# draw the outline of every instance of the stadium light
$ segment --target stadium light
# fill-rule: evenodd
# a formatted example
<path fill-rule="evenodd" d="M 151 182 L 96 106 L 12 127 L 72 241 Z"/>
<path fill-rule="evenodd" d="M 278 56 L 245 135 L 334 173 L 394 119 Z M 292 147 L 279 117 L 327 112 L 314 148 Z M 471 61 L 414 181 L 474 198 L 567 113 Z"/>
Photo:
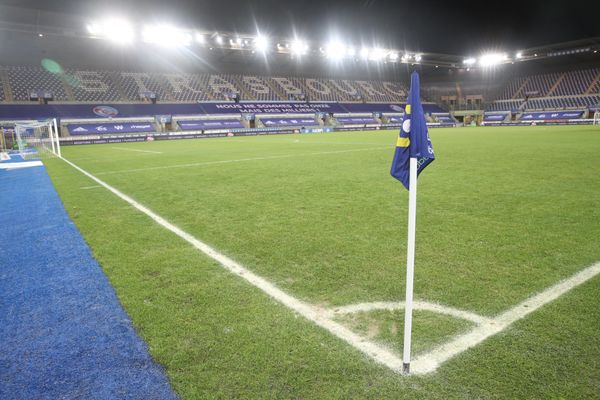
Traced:
<path fill-rule="evenodd" d="M 414 57 L 416 62 L 420 62 L 422 58 L 422 56 L 420 55 L 415 55 L 415 57 Z"/>
<path fill-rule="evenodd" d="M 325 56 L 331 59 L 336 60 L 342 59 L 345 56 L 347 51 L 345 45 L 337 41 L 333 41 L 326 45 L 325 50 Z"/>
<path fill-rule="evenodd" d="M 401 60 L 403 62 L 408 62 L 408 59 L 409 61 L 411 57 L 410 54 L 406 53 L 402 55 Z"/>
<path fill-rule="evenodd" d="M 522 52 L 517 52 L 516 54 L 516 58 L 519 59 L 521 59 L 523 56 Z"/>
<path fill-rule="evenodd" d="M 156 26 L 146 26 L 142 32 L 142 37 L 144 42 L 164 46 L 189 46 L 192 40 L 192 35 L 184 30 L 168 25 L 158 25 Z"/>
<path fill-rule="evenodd" d="M 354 57 L 356 54 L 356 49 L 354 47 L 350 46 L 348 48 L 347 46 L 346 52 L 347 56 L 352 57 Z"/>
<path fill-rule="evenodd" d="M 468 58 L 463 61 L 464 64 L 467 65 L 472 65 L 476 63 L 478 59 L 470 57 L 472 58 Z"/>
<path fill-rule="evenodd" d="M 393 52 L 389 54 L 389 60 L 395 62 L 398 60 L 399 56 L 399 54 L 395 52 Z"/>
<path fill-rule="evenodd" d="M 217 34 L 214 39 L 215 41 L 218 45 L 222 45 L 223 43 L 223 37 L 221 35 Z"/>
<path fill-rule="evenodd" d="M 369 55 L 369 59 L 375 61 L 379 61 L 385 58 L 386 54 L 386 52 L 384 49 L 380 48 L 374 48 L 370 51 Z"/>
<path fill-rule="evenodd" d="M 127 44 L 132 42 L 134 38 L 134 31 L 132 25 L 128 22 L 122 19 L 116 18 L 110 18 L 104 20 L 91 23 L 87 27 L 88 32 L 93 36 L 109 40 L 119 44 Z"/>
<path fill-rule="evenodd" d="M 295 39 L 291 44 L 291 50 L 292 54 L 297 55 L 302 55 L 307 53 L 309 48 L 308 44 L 301 40 Z"/>
<path fill-rule="evenodd" d="M 369 56 L 369 49 L 365 47 L 363 47 L 362 49 L 361 47 L 360 56 L 361 58 L 367 60 Z"/>
<path fill-rule="evenodd" d="M 508 58 L 506 54 L 498 53 L 488 53 L 490 54 L 485 54 L 481 56 L 479 60 L 479 64 L 484 67 L 487 67 L 497 65 L 507 60 Z"/>
<path fill-rule="evenodd" d="M 203 34 L 199 33 L 196 33 L 195 36 L 196 42 L 198 42 L 200 44 L 205 44 L 206 40 L 206 38 Z"/>
<path fill-rule="evenodd" d="M 269 40 L 266 36 L 258 35 L 254 40 L 254 48 L 258 51 L 264 53 L 268 50 L 269 44 Z"/>

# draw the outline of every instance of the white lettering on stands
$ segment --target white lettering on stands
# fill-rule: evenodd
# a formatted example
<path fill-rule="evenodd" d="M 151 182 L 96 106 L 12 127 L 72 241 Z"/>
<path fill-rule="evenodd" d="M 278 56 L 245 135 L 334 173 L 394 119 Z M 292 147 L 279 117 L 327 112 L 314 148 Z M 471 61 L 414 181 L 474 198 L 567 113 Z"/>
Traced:
<path fill-rule="evenodd" d="M 109 90 L 109 86 L 102 80 L 102 76 L 100 73 L 93 71 L 83 71 L 79 70 L 74 72 L 74 76 L 77 80 L 76 89 L 77 89 L 89 92 L 104 93 Z"/>
<path fill-rule="evenodd" d="M 122 78 L 129 78 L 133 80 L 138 88 L 139 93 L 140 92 L 148 92 L 149 90 L 146 86 L 143 80 L 144 79 L 148 79 L 150 78 L 148 74 L 144 73 L 121 73 Z"/>
<path fill-rule="evenodd" d="M 165 77 L 171 86 L 174 93 L 178 94 L 182 93 L 186 90 L 195 93 L 202 93 L 202 90 L 194 88 L 192 84 L 192 80 L 188 76 L 180 74 L 164 74 Z"/>

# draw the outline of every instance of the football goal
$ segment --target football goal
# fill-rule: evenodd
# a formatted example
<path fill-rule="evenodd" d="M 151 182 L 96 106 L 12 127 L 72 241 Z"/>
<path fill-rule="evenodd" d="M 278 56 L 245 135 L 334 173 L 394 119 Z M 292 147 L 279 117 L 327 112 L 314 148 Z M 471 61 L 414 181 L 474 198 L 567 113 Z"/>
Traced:
<path fill-rule="evenodd" d="M 13 146 L 19 153 L 23 159 L 42 158 L 52 157 L 56 156 L 61 157 L 61 152 L 56 119 L 50 119 L 41 121 L 20 121 L 14 122 L 14 136 L 15 142 Z"/>

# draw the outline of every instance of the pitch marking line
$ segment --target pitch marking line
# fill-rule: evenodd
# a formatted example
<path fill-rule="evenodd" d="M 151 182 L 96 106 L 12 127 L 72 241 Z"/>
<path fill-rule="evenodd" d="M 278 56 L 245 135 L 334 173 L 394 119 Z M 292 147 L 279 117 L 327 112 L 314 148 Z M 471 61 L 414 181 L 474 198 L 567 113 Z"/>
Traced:
<path fill-rule="evenodd" d="M 176 226 L 128 196 L 66 159 L 61 159 L 81 173 L 105 188 L 135 208 L 148 216 L 157 223 L 186 241 L 233 273 L 258 288 L 277 301 L 296 312 L 367 355 L 377 362 L 398 373 L 402 372 L 402 359 L 393 352 L 360 336 L 331 318 L 333 311 L 319 308 L 304 302 L 286 293 L 265 279 L 255 274 L 230 258 Z M 412 373 L 424 374 L 433 372 L 444 362 L 476 345 L 507 328 L 513 323 L 561 296 L 592 278 L 600 274 L 600 261 L 528 299 L 496 317 L 484 322 L 469 332 L 435 348 L 431 351 L 415 358 L 411 364 Z M 451 312 L 464 313 L 460 309 Z M 444 310 L 449 310 L 448 306 L 440 308 Z M 439 309 L 436 304 L 432 309 Z"/>
<path fill-rule="evenodd" d="M 113 149 L 124 151 L 140 152 L 144 153 L 161 154 L 164 152 L 153 151 L 145 150 L 133 149 L 117 147 L 110 147 Z"/>
<path fill-rule="evenodd" d="M 418 310 L 434 312 L 451 316 L 455 318 L 467 320 L 479 325 L 490 322 L 492 320 L 485 317 L 474 313 L 439 304 L 422 301 L 414 301 L 413 304 L 414 309 Z M 332 316 L 339 315 L 350 314 L 360 312 L 367 312 L 377 310 L 390 310 L 388 311 L 404 309 L 405 302 L 374 302 L 372 303 L 363 303 L 350 305 L 336 308 L 332 310 Z"/>
<path fill-rule="evenodd" d="M 95 174 L 99 176 L 126 173 L 169 169 L 176 168 L 187 168 L 223 164 L 242 162 L 267 160 L 287 158 L 317 155 L 325 155 L 345 153 L 365 151 L 384 149 L 389 149 L 389 146 L 380 146 L 375 147 L 356 149 L 340 150 L 336 151 L 320 152 L 305 153 L 281 155 L 237 159 L 212 161 L 193 163 L 162 166 L 113 171 L 99 172 Z"/>
<path fill-rule="evenodd" d="M 236 275 L 244 279 L 276 300 L 356 348 L 380 363 L 396 371 L 400 371 L 403 363 L 399 357 L 386 349 L 361 337 L 344 326 L 330 319 L 327 311 L 308 304 L 286 293 L 263 278 L 246 269 L 240 264 L 189 234 L 123 193 L 74 164 L 68 160 L 63 158 L 65 162 L 83 174 L 108 190 L 135 208 L 148 216 L 157 223 L 180 237 Z"/>
<path fill-rule="evenodd" d="M 453 357 L 479 344 L 488 338 L 502 331 L 517 321 L 543 306 L 551 302 L 594 277 L 600 274 L 600 262 L 599 262 L 576 273 L 570 277 L 531 297 L 519 304 L 495 317 L 488 322 L 473 329 L 469 332 L 435 348 L 431 351 L 416 358 L 411 364 L 411 368 L 416 374 L 421 374 L 433 372 L 443 363 Z"/>

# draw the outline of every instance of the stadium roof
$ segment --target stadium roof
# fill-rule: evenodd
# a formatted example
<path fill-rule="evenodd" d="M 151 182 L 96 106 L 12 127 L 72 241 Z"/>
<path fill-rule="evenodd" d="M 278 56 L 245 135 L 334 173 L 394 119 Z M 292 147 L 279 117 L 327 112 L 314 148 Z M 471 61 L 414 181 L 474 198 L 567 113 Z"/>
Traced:
<path fill-rule="evenodd" d="M 508 63 L 568 56 L 571 60 L 599 58 L 600 39 L 592 34 L 598 32 L 600 24 L 594 23 L 590 6 L 583 8 L 572 1 L 568 7 L 578 14 L 577 24 L 563 17 L 558 5 L 564 6 L 564 2 L 548 1 L 543 7 L 528 5 L 511 8 L 509 3 L 485 4 L 485 14 L 482 4 L 465 1 L 446 3 L 373 0 L 316 2 L 309 0 L 298 2 L 278 1 L 249 4 L 245 2 L 205 2 L 179 1 L 165 2 L 132 0 L 116 3 L 109 1 L 73 1 L 49 2 L 22 0 L 7 0 L 0 8 L 0 31 L 10 31 L 52 37 L 100 37 L 90 26 L 107 18 L 119 17 L 128 22 L 140 41 L 146 35 L 145 28 L 165 24 L 189 32 L 190 45 L 212 51 L 206 58 L 216 62 L 245 63 L 258 57 L 255 53 L 260 35 L 266 36 L 270 42 L 269 60 L 275 65 L 294 64 L 290 57 L 305 52 L 304 62 L 315 59 L 325 66 L 334 52 L 343 53 L 344 64 L 362 64 L 366 61 L 395 64 L 417 64 L 435 67 L 464 68 L 484 67 L 490 64 Z M 538 46 L 553 39 L 581 39 L 562 41 L 550 46 Z M 150 32 L 158 39 L 164 39 L 164 32 Z M 470 17 L 471 10 L 477 10 L 476 16 Z"/>
<path fill-rule="evenodd" d="M 596 2 L 573 0 L 567 3 L 561 0 L 548 0 L 542 3 L 536 2 L 508 1 L 486 2 L 468 0 L 445 2 L 425 0 L 306 0 L 299 1 L 276 0 L 256 2 L 239 1 L 155 0 L 100 1 L 78 0 L 45 1 L 23 0 L 4 0 L 2 4 L 78 15 L 87 18 L 96 18 L 108 15 L 124 15 L 142 19 L 146 22 L 166 21 L 213 31 L 252 32 L 258 29 L 274 36 L 285 37 L 295 33 L 309 40 L 317 41 L 336 34 L 355 42 L 378 42 L 382 47 L 407 48 L 414 51 L 467 55 L 468 50 L 479 52 L 490 49 L 501 48 L 512 51 L 545 43 L 556 43 L 600 35 L 600 25 L 597 21 L 600 7 Z"/>

